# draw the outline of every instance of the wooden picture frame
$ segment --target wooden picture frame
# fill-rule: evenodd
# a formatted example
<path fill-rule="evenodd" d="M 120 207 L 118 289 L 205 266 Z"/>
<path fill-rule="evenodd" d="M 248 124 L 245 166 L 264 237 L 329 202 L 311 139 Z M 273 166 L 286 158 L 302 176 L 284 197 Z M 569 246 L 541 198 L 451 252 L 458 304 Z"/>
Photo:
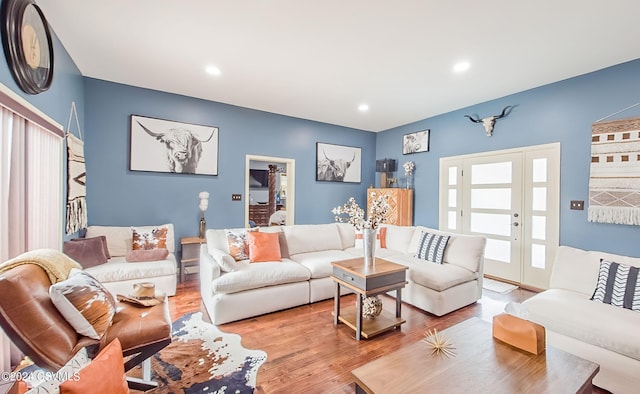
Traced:
<path fill-rule="evenodd" d="M 403 146 L 402 151 L 403 155 L 422 152 L 429 152 L 429 137 L 430 129 L 424 130 L 406 134 L 403 137 Z"/>
<path fill-rule="evenodd" d="M 218 127 L 198 125 L 135 115 L 130 116 L 130 171 L 139 171 L 211 175 L 218 175 L 218 143 L 219 131 Z"/>
<path fill-rule="evenodd" d="M 316 145 L 316 181 L 337 182 L 344 182 L 361 183 L 361 148 L 355 147 L 322 143 L 318 142 Z"/>

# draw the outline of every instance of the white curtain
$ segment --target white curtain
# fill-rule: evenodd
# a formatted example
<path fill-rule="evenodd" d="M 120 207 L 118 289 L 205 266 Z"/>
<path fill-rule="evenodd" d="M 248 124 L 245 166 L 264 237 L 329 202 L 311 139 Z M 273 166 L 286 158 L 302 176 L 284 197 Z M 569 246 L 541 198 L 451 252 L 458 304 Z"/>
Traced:
<path fill-rule="evenodd" d="M 30 122 L 2 105 L 0 112 L 0 193 L 2 200 L 0 207 L 0 263 L 31 249 L 40 248 L 60 249 L 62 238 L 62 137 Z M 0 371 L 11 371 L 11 342 L 5 334 L 0 331 Z"/>

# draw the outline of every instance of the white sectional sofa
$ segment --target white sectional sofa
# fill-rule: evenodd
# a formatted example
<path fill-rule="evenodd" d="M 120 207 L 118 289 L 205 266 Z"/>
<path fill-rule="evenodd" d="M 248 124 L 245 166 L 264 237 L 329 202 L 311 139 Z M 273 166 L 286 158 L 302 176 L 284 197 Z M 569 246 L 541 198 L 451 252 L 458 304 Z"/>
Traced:
<path fill-rule="evenodd" d="M 362 248 L 356 248 L 355 230 L 351 225 L 342 223 L 281 226 L 259 229 L 266 232 L 283 232 L 290 257 L 276 262 L 250 263 L 246 261 L 237 262 L 230 256 L 227 238 L 224 229 L 211 229 L 206 232 L 206 244 L 201 245 L 200 270 L 200 287 L 204 306 L 214 324 L 221 324 L 334 297 L 335 284 L 330 277 L 332 273 L 332 262 L 362 256 Z M 410 267 L 407 274 L 408 285 L 403 291 L 403 301 L 437 315 L 442 315 L 475 302 L 481 297 L 484 248 L 486 241 L 484 237 L 446 233 L 420 226 L 405 226 L 383 225 L 386 229 L 386 248 L 377 248 L 375 256 Z M 416 252 L 422 231 L 449 235 L 450 239 L 444 254 L 444 264 L 437 264 L 413 257 Z"/>
<path fill-rule="evenodd" d="M 118 226 L 89 226 L 84 237 L 89 238 L 105 236 L 111 257 L 106 263 L 84 269 L 100 282 L 113 294 L 130 294 L 134 283 L 145 282 L 151 282 L 155 284 L 156 289 L 161 290 L 169 296 L 175 295 L 177 282 L 177 266 L 175 254 L 175 241 L 173 224 L 166 224 L 159 226 L 147 226 L 139 228 L 167 227 L 166 243 L 168 254 L 164 260 L 136 262 L 128 262 L 125 257 L 132 249 L 132 227 Z"/>
<path fill-rule="evenodd" d="M 632 266 L 640 267 L 640 259 L 595 251 L 586 251 L 562 245 L 558 250 L 552 271 L 549 289 L 537 294 L 523 303 L 522 313 L 524 317 L 545 326 L 548 344 L 599 364 L 601 369 L 592 382 L 596 385 L 615 393 L 636 393 L 640 391 L 640 313 L 635 311 L 591 300 L 597 285 L 601 259 Z"/>

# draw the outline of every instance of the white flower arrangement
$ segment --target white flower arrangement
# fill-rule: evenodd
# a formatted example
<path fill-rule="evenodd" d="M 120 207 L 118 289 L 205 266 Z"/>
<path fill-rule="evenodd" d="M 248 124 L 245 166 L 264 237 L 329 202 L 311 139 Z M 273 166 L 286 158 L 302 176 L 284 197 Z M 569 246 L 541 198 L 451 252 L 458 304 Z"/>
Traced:
<path fill-rule="evenodd" d="M 376 193 L 371 191 L 372 202 L 368 212 L 368 217 L 365 219 L 364 215 L 365 211 L 359 206 L 353 197 L 349 198 L 346 204 L 335 208 L 331 211 L 335 215 L 335 220 L 339 222 L 345 222 L 345 218 L 339 215 L 348 215 L 349 217 L 346 222 L 354 226 L 357 230 L 370 229 L 377 229 L 381 223 L 385 222 L 388 213 L 390 209 L 388 202 L 388 195 L 381 195 L 376 198 Z"/>
<path fill-rule="evenodd" d="M 414 170 L 415 168 L 415 164 L 411 161 L 407 161 L 409 162 L 405 162 L 403 165 L 405 171 L 405 175 L 410 176 Z"/>
<path fill-rule="evenodd" d="M 202 213 L 207 210 L 208 206 L 209 193 L 204 191 L 202 192 L 200 192 L 199 195 L 200 200 L 199 207 Z"/>

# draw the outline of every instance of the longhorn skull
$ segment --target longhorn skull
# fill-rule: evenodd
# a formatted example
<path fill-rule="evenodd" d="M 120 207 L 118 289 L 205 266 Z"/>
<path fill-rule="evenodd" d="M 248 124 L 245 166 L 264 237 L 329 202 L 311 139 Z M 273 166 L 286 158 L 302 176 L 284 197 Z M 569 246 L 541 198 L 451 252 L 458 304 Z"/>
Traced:
<path fill-rule="evenodd" d="M 465 115 L 465 117 L 468 117 L 472 122 L 477 123 L 482 123 L 483 126 L 488 137 L 492 136 L 493 129 L 495 125 L 495 121 L 508 115 L 515 106 L 506 106 L 499 115 L 495 115 L 487 117 L 480 119 L 478 115 L 474 114 L 473 116 Z"/>

